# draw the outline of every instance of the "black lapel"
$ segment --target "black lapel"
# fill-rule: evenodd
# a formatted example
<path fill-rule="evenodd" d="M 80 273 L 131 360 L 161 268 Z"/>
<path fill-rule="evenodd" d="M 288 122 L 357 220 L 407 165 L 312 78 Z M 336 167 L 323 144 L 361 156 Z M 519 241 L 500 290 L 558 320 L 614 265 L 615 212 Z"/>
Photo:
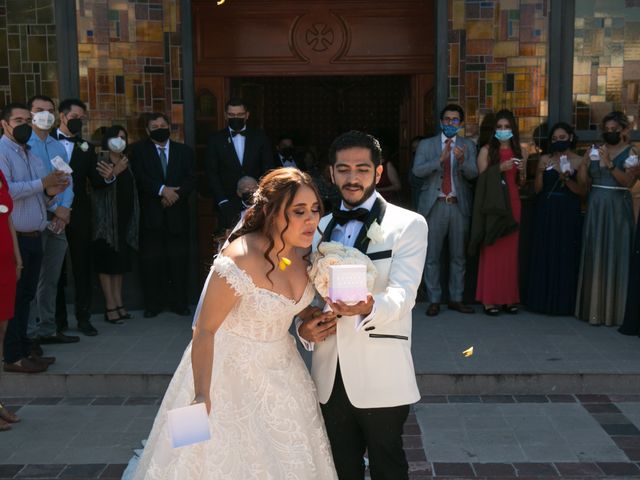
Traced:
<path fill-rule="evenodd" d="M 150 159 L 152 163 L 152 167 L 161 180 L 166 180 L 163 172 L 162 165 L 157 146 L 152 140 L 148 139 L 149 153 L 151 154 Z M 168 170 L 168 164 L 167 167 Z"/>
<path fill-rule="evenodd" d="M 254 159 L 258 157 L 253 154 L 253 151 L 256 147 L 256 132 L 252 129 L 247 128 L 246 132 L 245 141 L 244 155 L 242 165 L 245 171 L 251 167 L 249 164 L 253 158 Z"/>
<path fill-rule="evenodd" d="M 331 219 L 325 228 L 324 232 L 322 234 L 321 242 L 327 242 L 331 241 L 331 235 L 334 228 L 335 228 L 336 222 L 333 217 Z"/>
<path fill-rule="evenodd" d="M 224 148 L 226 148 L 229 153 L 232 163 L 235 159 L 235 164 L 237 167 L 241 167 L 240 160 L 235 149 L 235 146 L 233 142 L 233 138 L 228 128 L 224 128 Z M 246 149 L 247 143 L 245 139 L 245 158 L 246 156 Z"/>
<path fill-rule="evenodd" d="M 363 253 L 366 254 L 370 240 L 367 236 L 368 230 L 375 220 L 379 224 L 381 224 L 386 211 L 387 202 L 380 196 L 378 196 L 373 206 L 356 239 L 354 246 L 356 248 Z"/>

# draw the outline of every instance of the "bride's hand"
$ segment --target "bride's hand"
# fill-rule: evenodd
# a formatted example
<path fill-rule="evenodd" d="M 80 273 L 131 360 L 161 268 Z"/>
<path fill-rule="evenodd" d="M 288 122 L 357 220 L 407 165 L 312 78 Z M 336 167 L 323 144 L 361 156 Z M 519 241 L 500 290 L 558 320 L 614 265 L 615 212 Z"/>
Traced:
<path fill-rule="evenodd" d="M 207 409 L 207 414 L 209 414 L 211 410 L 211 400 L 209 396 L 207 395 L 197 394 L 191 404 L 193 405 L 199 403 L 205 403 L 206 411 Z"/>
<path fill-rule="evenodd" d="M 336 333 L 336 314 L 330 311 L 323 314 L 318 308 L 310 318 L 304 319 L 298 330 L 299 336 L 309 342 L 317 343 L 324 341 L 327 337 Z"/>

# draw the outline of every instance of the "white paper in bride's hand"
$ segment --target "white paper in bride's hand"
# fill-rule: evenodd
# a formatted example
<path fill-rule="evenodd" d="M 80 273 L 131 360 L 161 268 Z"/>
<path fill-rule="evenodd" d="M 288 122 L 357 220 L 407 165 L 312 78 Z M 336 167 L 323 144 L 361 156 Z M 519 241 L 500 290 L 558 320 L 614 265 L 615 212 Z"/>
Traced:
<path fill-rule="evenodd" d="M 329 297 L 332 302 L 340 300 L 346 303 L 356 303 L 362 301 L 366 301 L 367 295 L 367 271 L 365 265 L 333 265 L 329 267 L 329 276 L 328 289 Z"/>
<path fill-rule="evenodd" d="M 638 155 L 630 154 L 626 160 L 625 159 L 624 166 L 625 168 L 629 168 L 637 166 L 639 163 Z"/>
<path fill-rule="evenodd" d="M 204 403 L 198 403 L 190 406 L 175 409 L 168 411 L 168 424 L 173 448 L 176 448 L 209 440 L 211 437 L 207 412 L 206 407 Z"/>
<path fill-rule="evenodd" d="M 72 168 L 59 156 L 55 156 L 51 161 L 52 166 L 57 170 L 62 172 L 66 174 L 72 174 L 73 172 Z"/>

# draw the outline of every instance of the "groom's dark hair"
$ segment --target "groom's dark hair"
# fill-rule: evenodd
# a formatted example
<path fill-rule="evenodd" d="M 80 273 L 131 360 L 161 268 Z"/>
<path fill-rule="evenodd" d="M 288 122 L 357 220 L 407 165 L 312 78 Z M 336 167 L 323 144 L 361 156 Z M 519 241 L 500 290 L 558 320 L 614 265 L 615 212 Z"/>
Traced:
<path fill-rule="evenodd" d="M 331 145 L 329 152 L 328 161 L 331 166 L 335 165 L 337 157 L 337 152 L 353 148 L 367 148 L 371 153 L 371 159 L 375 167 L 379 166 L 381 162 L 381 147 L 379 141 L 371 135 L 359 131 L 353 130 L 342 134 L 335 139 Z"/>

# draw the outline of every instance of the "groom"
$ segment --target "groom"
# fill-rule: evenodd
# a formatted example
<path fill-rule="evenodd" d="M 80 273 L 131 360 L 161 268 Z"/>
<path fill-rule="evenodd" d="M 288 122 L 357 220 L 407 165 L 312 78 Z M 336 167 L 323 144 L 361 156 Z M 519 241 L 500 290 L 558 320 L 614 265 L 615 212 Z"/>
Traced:
<path fill-rule="evenodd" d="M 409 405 L 420 399 L 411 354 L 412 312 L 426 254 L 428 228 L 423 216 L 385 202 L 375 189 L 383 170 L 379 141 L 370 135 L 352 130 L 334 140 L 329 153 L 332 179 L 341 193 L 342 201 L 340 209 L 322 219 L 314 243 L 315 248 L 320 241 L 337 241 L 356 248 L 369 256 L 378 271 L 375 285 L 367 300 L 351 306 L 326 300 L 338 318 L 336 322 L 321 322 L 317 309 L 310 307 L 300 314 L 299 334 L 306 348 L 313 351 L 311 374 L 316 384 L 337 471 L 341 480 L 364 479 L 363 455 L 367 449 L 372 480 L 408 480 L 408 465 L 402 446 L 403 425 L 409 413 Z"/>

